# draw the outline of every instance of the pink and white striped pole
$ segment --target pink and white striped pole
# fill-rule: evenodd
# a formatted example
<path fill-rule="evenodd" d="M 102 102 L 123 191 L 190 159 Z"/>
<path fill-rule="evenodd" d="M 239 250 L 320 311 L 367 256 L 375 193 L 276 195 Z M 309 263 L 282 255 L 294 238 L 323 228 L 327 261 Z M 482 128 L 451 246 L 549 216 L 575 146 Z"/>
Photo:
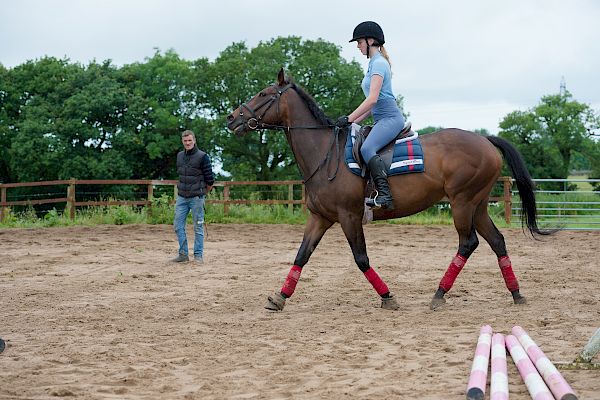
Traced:
<path fill-rule="evenodd" d="M 509 400 L 509 393 L 507 369 L 507 365 L 505 341 L 504 335 L 500 333 L 496 333 L 492 336 L 491 359 L 491 373 L 490 396 L 490 400 Z"/>
<path fill-rule="evenodd" d="M 519 341 L 525 350 L 527 354 L 541 375 L 551 391 L 557 400 L 577 400 L 576 394 L 551 361 L 547 358 L 543 352 L 530 337 L 522 327 L 515 325 L 512 329 L 512 333 Z"/>
<path fill-rule="evenodd" d="M 484 399 L 487 379 L 487 375 L 490 355 L 492 330 L 491 326 L 487 325 L 481 327 L 470 375 L 467 387 L 466 396 L 468 400 L 480 400 Z"/>
<path fill-rule="evenodd" d="M 547 387 L 530 359 L 516 337 L 512 335 L 508 335 L 505 339 L 506 345 L 521 376 L 524 381 L 529 392 L 533 400 L 554 400 L 554 397 Z"/>

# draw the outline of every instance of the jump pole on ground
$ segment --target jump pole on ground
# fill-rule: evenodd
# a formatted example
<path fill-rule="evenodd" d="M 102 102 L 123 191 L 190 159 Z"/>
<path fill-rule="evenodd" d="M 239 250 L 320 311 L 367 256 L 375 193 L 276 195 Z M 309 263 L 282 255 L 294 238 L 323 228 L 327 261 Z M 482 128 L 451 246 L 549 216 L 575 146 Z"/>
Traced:
<path fill-rule="evenodd" d="M 481 327 L 472 365 L 471 371 L 467 387 L 466 396 L 467 400 L 483 400 L 485 393 L 487 379 L 487 375 L 490 355 L 492 330 L 491 325 L 486 325 Z"/>
<path fill-rule="evenodd" d="M 490 400 L 509 400 L 509 394 L 507 366 L 505 339 L 504 335 L 500 333 L 496 333 L 492 336 L 491 359 L 491 372 L 490 395 Z"/>
<path fill-rule="evenodd" d="M 555 400 L 554 397 L 539 374 L 536 368 L 521 345 L 516 337 L 512 335 L 509 335 L 505 337 L 506 345 L 517 368 L 533 400 Z"/>
<path fill-rule="evenodd" d="M 550 390 L 557 400 L 577 400 L 576 394 L 561 374 L 539 347 L 531 338 L 523 328 L 515 325 L 512 329 L 512 334 L 516 337 L 539 372 Z"/>

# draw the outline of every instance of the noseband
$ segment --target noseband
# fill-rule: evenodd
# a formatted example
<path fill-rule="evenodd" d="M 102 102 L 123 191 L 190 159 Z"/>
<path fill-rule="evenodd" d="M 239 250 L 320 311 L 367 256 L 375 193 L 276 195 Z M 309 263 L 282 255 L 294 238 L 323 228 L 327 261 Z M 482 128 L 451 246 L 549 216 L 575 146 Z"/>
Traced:
<path fill-rule="evenodd" d="M 277 108 L 277 115 L 279 118 L 279 101 L 282 94 L 295 85 L 290 83 L 280 89 L 278 89 L 276 93 L 271 95 L 253 109 L 246 103 L 242 103 L 239 108 L 240 110 L 240 117 L 244 118 L 244 108 L 250 114 L 250 118 L 244 120 L 243 124 L 245 128 L 249 130 L 264 129 L 291 129 L 288 127 L 266 124 L 260 121 L 275 103 Z M 263 108 L 262 114 L 257 115 L 257 112 Z"/>

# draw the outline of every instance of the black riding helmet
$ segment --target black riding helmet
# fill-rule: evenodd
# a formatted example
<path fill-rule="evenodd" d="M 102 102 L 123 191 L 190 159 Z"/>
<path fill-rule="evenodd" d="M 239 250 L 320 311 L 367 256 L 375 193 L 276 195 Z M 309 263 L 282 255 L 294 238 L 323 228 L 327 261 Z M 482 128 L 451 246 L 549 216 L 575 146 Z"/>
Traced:
<path fill-rule="evenodd" d="M 354 30 L 352 39 L 348 42 L 356 41 L 362 38 L 374 38 L 380 46 L 385 43 L 384 34 L 382 29 L 378 23 L 371 21 L 366 21 L 357 25 Z"/>

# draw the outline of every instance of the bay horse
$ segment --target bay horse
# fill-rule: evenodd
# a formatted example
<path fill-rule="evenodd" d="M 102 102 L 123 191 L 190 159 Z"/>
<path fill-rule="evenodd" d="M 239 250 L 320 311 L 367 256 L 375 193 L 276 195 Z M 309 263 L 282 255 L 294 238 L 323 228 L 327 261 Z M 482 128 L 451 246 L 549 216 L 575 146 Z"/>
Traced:
<path fill-rule="evenodd" d="M 302 271 L 326 231 L 336 222 L 340 224 L 352 251 L 356 264 L 382 299 L 381 308 L 396 310 L 400 307 L 386 284 L 371 266 L 368 258 L 362 223 L 366 181 L 347 168 L 342 154 L 348 133 L 346 129 L 337 129 L 310 95 L 288 78 L 281 68 L 276 83 L 262 90 L 246 103 L 242 104 L 227 117 L 227 127 L 239 136 L 257 129 L 283 130 L 302 174 L 306 192 L 306 204 L 310 212 L 297 255 L 280 291 L 268 297 L 266 309 L 278 311 L 283 310 L 286 301 L 294 292 Z M 500 174 L 503 161 L 499 149 L 510 168 L 522 201 L 522 224 L 528 228 L 532 235 L 549 233 L 538 228 L 536 218 L 537 212 L 533 182 L 519 152 L 507 141 L 495 136 L 486 137 L 475 133 L 458 129 L 444 129 L 438 132 L 420 137 L 424 158 L 424 172 L 389 177 L 394 201 L 394 209 L 373 209 L 373 220 L 383 220 L 408 216 L 429 208 L 445 197 L 449 200 L 454 224 L 459 237 L 458 249 L 431 300 L 430 309 L 436 309 L 446 301 L 444 297 L 478 244 L 478 234 L 487 241 L 496 255 L 501 273 L 515 304 L 524 304 L 527 300 L 521 295 L 503 237 L 487 213 L 490 193 Z"/>

